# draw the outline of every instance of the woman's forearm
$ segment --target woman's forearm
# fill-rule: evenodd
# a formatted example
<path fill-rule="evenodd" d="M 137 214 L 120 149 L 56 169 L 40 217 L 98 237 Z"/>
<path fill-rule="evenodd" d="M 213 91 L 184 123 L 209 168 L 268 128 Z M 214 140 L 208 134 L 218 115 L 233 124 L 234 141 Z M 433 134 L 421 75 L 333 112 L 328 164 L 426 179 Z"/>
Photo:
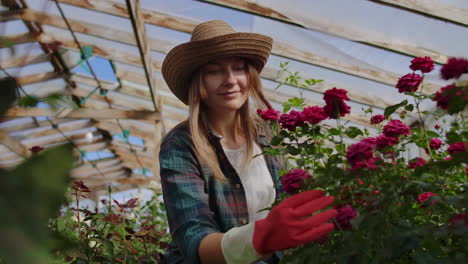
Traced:
<path fill-rule="evenodd" d="M 222 264 L 226 263 L 223 254 L 221 244 L 222 238 L 223 240 L 224 233 L 211 233 L 203 238 L 200 244 L 199 248 L 199 252 L 200 260 L 202 264 Z"/>

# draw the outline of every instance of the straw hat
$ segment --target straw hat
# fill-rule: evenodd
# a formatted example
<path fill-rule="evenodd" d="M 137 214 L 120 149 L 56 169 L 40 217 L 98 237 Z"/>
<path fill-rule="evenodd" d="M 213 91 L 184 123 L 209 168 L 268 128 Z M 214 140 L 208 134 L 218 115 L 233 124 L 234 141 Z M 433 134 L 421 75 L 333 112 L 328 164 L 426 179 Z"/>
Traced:
<path fill-rule="evenodd" d="M 162 74 L 167 84 L 171 90 L 183 103 L 188 104 L 188 91 L 192 75 L 197 69 L 210 61 L 229 56 L 239 56 L 248 59 L 251 64 L 260 72 L 263 68 L 268 58 L 272 48 L 272 38 L 261 34 L 251 33 L 237 32 L 225 22 L 220 20 L 213 20 L 199 24 L 194 28 L 190 41 L 179 45 L 175 47 L 169 52 L 164 60 L 162 67 Z"/>

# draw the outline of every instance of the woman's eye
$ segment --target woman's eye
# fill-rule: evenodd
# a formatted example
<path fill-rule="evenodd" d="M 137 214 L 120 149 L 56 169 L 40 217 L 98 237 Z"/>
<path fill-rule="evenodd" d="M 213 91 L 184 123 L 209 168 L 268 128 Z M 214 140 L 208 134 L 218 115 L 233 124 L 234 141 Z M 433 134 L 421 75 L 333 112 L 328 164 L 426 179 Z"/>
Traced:
<path fill-rule="evenodd" d="M 205 72 L 208 74 L 215 74 L 220 72 L 220 70 L 218 69 L 210 69 Z"/>

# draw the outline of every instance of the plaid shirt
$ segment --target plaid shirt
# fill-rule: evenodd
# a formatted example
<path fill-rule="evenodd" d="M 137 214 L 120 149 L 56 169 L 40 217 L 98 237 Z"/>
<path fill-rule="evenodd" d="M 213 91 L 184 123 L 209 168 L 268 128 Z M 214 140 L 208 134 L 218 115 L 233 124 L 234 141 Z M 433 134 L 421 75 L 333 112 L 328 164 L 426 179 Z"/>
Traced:
<path fill-rule="evenodd" d="M 222 172 L 229 180 L 225 182 L 215 179 L 212 172 L 207 166 L 200 163 L 194 151 L 189 132 L 188 124 L 184 122 L 173 129 L 164 139 L 161 146 L 159 156 L 161 169 L 160 174 L 164 200 L 170 229 L 173 240 L 165 253 L 166 263 L 200 263 L 198 251 L 201 240 L 208 234 L 217 232 L 225 233 L 232 228 L 247 224 L 249 220 L 245 192 L 238 174 L 229 162 L 223 151 L 219 138 L 213 134 L 210 135 L 210 142 L 215 148 Z M 280 184 L 278 184 L 280 164 L 277 160 L 268 156 L 264 157 L 276 188 L 277 197 L 281 191 Z M 262 148 L 268 145 L 266 137 L 260 136 L 257 141 Z M 276 263 L 277 257 L 272 257 L 266 262 L 257 263 Z"/>

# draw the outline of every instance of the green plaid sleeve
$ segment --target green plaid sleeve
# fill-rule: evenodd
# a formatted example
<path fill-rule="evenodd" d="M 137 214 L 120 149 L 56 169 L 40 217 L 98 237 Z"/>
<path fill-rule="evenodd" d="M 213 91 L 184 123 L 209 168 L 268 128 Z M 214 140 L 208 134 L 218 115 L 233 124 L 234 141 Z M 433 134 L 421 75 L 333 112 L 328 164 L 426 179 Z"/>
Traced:
<path fill-rule="evenodd" d="M 160 174 L 164 200 L 168 218 L 171 234 L 175 243 L 182 254 L 186 263 L 192 263 L 196 264 L 200 263 L 198 251 L 201 240 L 207 235 L 214 232 L 221 232 L 214 218 L 212 210 L 210 211 L 208 195 L 205 182 L 201 175 L 201 169 L 195 155 L 190 143 L 186 138 L 174 136 L 170 136 L 165 138 L 160 150 Z"/>

